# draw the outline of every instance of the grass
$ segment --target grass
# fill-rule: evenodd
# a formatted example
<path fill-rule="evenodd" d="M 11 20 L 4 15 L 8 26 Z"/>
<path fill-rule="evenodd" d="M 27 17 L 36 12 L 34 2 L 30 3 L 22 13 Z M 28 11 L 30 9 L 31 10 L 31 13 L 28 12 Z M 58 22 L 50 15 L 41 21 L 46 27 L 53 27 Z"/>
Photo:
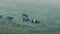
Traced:
<path fill-rule="evenodd" d="M 0 14 L 4 15 L 3 16 L 3 19 L 0 20 L 0 34 L 59 34 L 60 32 L 60 26 L 59 28 L 60 24 L 60 20 L 59 22 L 60 18 L 59 19 L 60 15 L 59 17 L 60 14 L 58 13 L 60 13 L 57 9 L 56 11 L 51 9 L 47 10 L 42 8 L 32 6 L 30 7 L 22 5 L 21 6 L 17 5 L 3 5 L 5 6 L 1 5 L 0 8 Z M 23 13 L 27 13 L 31 19 L 38 19 L 40 22 L 40 24 L 33 24 L 30 22 L 25 22 L 25 24 L 22 20 L 21 14 Z M 6 19 L 7 16 L 13 16 L 14 18 L 13 22 L 8 22 Z M 8 26 L 5 24 L 10 23 Z M 2 23 L 2 21 L 3 21 L 3 22 Z"/>

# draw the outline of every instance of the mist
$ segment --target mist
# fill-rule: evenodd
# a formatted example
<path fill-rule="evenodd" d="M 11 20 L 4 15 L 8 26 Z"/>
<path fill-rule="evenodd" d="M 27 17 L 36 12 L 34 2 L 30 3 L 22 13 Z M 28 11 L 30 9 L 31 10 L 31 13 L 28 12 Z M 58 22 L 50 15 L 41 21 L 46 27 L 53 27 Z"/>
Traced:
<path fill-rule="evenodd" d="M 55 8 L 60 9 L 60 0 L 0 0 L 0 5 L 18 5 L 31 6 L 39 7 L 46 8 Z"/>

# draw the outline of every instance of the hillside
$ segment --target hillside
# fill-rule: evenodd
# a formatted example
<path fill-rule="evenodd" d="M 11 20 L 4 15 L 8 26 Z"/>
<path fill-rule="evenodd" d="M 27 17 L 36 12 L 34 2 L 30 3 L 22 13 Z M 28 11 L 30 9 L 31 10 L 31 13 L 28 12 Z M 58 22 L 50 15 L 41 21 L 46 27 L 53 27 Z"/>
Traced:
<path fill-rule="evenodd" d="M 3 17 L 4 18 L 0 19 L 0 34 L 59 34 L 60 32 L 60 8 L 59 5 L 60 7 L 59 0 L 58 1 L 56 0 L 50 0 L 50 2 L 47 0 L 43 1 L 45 0 L 0 0 L 0 15 L 3 15 Z M 40 24 L 34 24 L 30 22 L 23 22 L 22 19 L 22 13 L 27 13 L 29 16 L 29 18 L 34 19 L 38 19 L 40 22 Z M 13 21 L 9 21 L 5 18 L 8 16 L 13 16 L 14 17 Z M 8 23 L 9 23 L 9 24 L 8 25 Z"/>

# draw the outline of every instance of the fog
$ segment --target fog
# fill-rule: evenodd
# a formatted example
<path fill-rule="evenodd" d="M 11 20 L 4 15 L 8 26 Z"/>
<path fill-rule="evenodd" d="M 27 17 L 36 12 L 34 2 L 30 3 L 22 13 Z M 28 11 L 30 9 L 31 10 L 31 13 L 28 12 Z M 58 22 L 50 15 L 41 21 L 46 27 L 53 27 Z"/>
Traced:
<path fill-rule="evenodd" d="M 19 6 L 21 5 L 30 7 L 33 6 L 37 7 L 41 7 L 45 9 L 54 8 L 55 9 L 59 9 L 60 11 L 60 0 L 0 0 L 0 5 L 3 6 L 8 5 L 12 6 L 12 5 L 16 6 L 20 5 Z"/>

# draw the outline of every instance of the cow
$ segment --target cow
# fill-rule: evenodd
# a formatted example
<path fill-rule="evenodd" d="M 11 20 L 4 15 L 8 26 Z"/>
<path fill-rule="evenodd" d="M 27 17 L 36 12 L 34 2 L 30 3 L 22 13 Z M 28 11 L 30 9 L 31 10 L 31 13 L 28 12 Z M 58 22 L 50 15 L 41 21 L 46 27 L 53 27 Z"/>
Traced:
<path fill-rule="evenodd" d="M 37 24 L 41 22 L 35 19 L 31 19 L 33 20 L 30 22 Z"/>
<path fill-rule="evenodd" d="M 30 21 L 30 19 L 26 17 L 24 17 L 23 20 L 23 22 L 27 21 L 26 22 Z"/>
<path fill-rule="evenodd" d="M 13 20 L 13 17 L 9 16 L 6 18 L 9 20 Z"/>
<path fill-rule="evenodd" d="M 28 16 L 25 12 L 24 14 L 23 12 L 22 17 L 28 17 Z"/>

